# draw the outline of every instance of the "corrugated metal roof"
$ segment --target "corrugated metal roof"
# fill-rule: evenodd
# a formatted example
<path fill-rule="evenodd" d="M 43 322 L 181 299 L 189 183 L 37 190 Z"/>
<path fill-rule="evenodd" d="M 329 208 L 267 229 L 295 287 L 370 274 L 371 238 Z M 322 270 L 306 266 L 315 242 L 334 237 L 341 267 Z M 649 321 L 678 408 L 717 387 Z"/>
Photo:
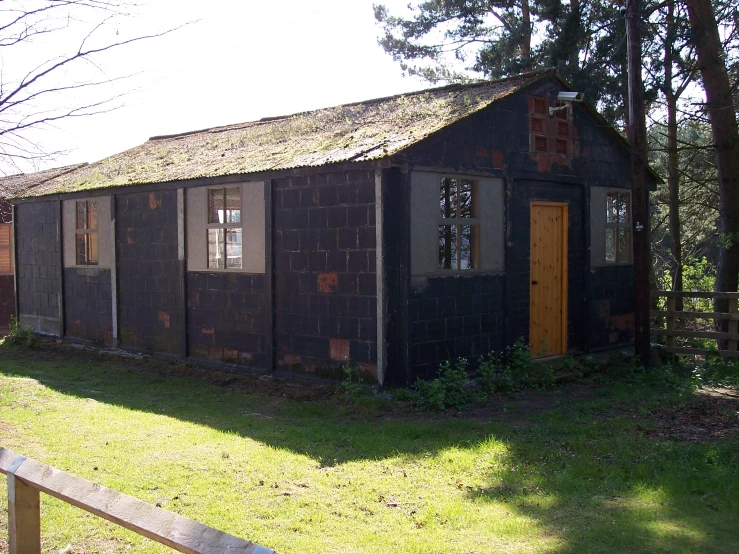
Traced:
<path fill-rule="evenodd" d="M 443 128 L 552 73 L 552 69 L 520 75 L 497 81 L 444 87 L 247 123 L 219 127 L 171 136 L 154 137 L 139 146 L 45 181 L 27 191 L 27 197 L 139 184 L 164 182 L 317 166 L 333 163 L 374 160 L 393 155 Z"/>
<path fill-rule="evenodd" d="M 72 165 L 49 169 L 38 172 L 26 174 L 24 173 L 7 176 L 0 178 L 0 199 L 6 199 L 27 196 L 30 189 L 62 175 L 73 171 L 87 165 L 86 163 Z"/>

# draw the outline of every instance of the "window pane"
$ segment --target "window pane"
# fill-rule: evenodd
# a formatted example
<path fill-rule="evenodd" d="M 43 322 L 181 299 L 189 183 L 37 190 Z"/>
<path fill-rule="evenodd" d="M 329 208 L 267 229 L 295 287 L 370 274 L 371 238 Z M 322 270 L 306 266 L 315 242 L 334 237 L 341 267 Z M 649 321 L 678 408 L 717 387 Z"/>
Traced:
<path fill-rule="evenodd" d="M 459 218 L 472 218 L 476 217 L 474 181 L 461 180 L 458 187 L 459 207 Z"/>
<path fill-rule="evenodd" d="M 459 227 L 460 231 L 460 264 L 459 269 L 473 269 L 478 267 L 478 234 L 479 226 L 475 225 L 465 225 Z"/>
<path fill-rule="evenodd" d="M 210 189 L 208 192 L 208 223 L 213 224 L 224 223 L 224 189 Z"/>
<path fill-rule="evenodd" d="M 226 250 L 227 254 L 226 261 L 226 268 L 231 268 L 240 269 L 242 266 L 242 229 L 228 229 L 226 232 Z"/>
<path fill-rule="evenodd" d="M 87 229 L 97 229 L 97 220 L 96 201 L 87 201 Z"/>
<path fill-rule="evenodd" d="M 618 222 L 618 203 L 617 199 L 618 195 L 617 193 L 607 193 L 607 206 L 606 223 L 613 223 Z"/>
<path fill-rule="evenodd" d="M 86 229 L 86 202 L 76 202 L 76 229 Z"/>
<path fill-rule="evenodd" d="M 87 234 L 76 234 L 76 265 L 87 265 Z"/>
<path fill-rule="evenodd" d="M 87 265 L 97 265 L 99 260 L 98 255 L 99 255 L 98 248 L 98 233 L 90 233 L 86 235 L 87 239 Z"/>
<path fill-rule="evenodd" d="M 453 179 L 444 178 L 441 180 L 440 193 L 440 214 L 441 218 L 452 218 L 456 217 L 456 203 L 457 193 L 456 195 L 457 182 Z"/>
<path fill-rule="evenodd" d="M 224 250 L 225 246 L 225 241 L 224 239 L 225 229 L 208 229 L 208 268 L 213 269 L 224 269 L 225 254 Z"/>
<path fill-rule="evenodd" d="M 631 238 L 631 229 L 627 228 L 617 228 L 617 262 L 630 262 Z"/>
<path fill-rule="evenodd" d="M 611 228 L 606 230 L 605 256 L 607 262 L 616 262 L 616 253 L 617 249 L 616 242 L 616 233 L 617 229 Z"/>
<path fill-rule="evenodd" d="M 241 211 L 241 200 L 240 193 L 238 188 L 228 188 L 226 191 L 226 223 L 241 223 L 240 213 Z"/>
<path fill-rule="evenodd" d="M 629 214 L 629 193 L 618 193 L 618 204 L 619 222 L 623 223 L 627 223 L 630 221 Z"/>
<path fill-rule="evenodd" d="M 439 268 L 444 269 L 457 269 L 458 265 L 457 260 L 457 247 L 456 243 L 457 235 L 457 226 L 453 225 L 441 225 L 439 228 Z"/>

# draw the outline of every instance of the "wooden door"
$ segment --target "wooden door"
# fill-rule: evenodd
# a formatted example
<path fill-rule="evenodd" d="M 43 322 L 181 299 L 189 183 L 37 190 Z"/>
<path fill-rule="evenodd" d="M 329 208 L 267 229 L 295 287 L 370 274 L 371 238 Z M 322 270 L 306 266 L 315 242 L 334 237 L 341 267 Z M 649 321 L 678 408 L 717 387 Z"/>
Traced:
<path fill-rule="evenodd" d="M 568 240 L 568 208 L 566 203 L 533 201 L 531 205 L 530 272 L 530 333 L 529 342 L 533 357 L 539 357 L 563 354 L 567 349 L 567 326 Z"/>

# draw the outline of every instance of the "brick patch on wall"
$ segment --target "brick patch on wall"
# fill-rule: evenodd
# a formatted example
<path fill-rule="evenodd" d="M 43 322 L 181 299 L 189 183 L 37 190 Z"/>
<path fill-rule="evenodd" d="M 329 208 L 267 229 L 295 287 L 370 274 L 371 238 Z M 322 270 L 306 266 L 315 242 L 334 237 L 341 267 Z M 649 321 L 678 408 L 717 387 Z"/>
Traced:
<path fill-rule="evenodd" d="M 375 189 L 374 170 L 355 170 L 320 175 L 279 179 L 274 182 L 273 201 L 275 237 L 275 341 L 278 365 L 288 369 L 311 372 L 336 367 L 345 357 L 347 350 L 351 362 L 376 365 Z"/>

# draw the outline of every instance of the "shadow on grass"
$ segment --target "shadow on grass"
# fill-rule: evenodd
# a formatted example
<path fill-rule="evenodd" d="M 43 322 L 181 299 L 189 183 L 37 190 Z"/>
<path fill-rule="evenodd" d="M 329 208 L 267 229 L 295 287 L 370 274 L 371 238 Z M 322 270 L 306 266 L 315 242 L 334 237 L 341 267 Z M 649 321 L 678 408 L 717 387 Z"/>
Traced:
<path fill-rule="evenodd" d="M 643 431 L 650 426 L 638 404 L 649 399 L 649 391 L 635 389 L 620 397 L 635 405 L 633 410 L 608 411 L 613 398 L 605 394 L 599 399 L 572 400 L 563 411 L 552 410 L 528 417 L 527 424 L 514 428 L 495 422 L 484 423 L 454 418 L 412 416 L 387 420 L 322 401 L 302 402 L 235 389 L 226 377 L 225 387 L 203 379 L 202 370 L 186 374 L 167 363 L 109 360 L 92 354 L 20 349 L 0 344 L 0 373 L 34 379 L 57 392 L 139 411 L 155 413 L 203 425 L 311 457 L 324 466 L 338 465 L 353 461 L 374 460 L 398 456 L 412 459 L 441 453 L 453 447 L 474 450 L 492 436 L 506 445 L 504 469 L 479 475 L 476 484 L 464 485 L 470 505 L 496 503 L 530 519 L 534 529 L 557 540 L 552 552 L 739 552 L 739 539 L 735 533 L 739 520 L 739 445 L 735 439 L 700 443 L 650 439 Z"/>

